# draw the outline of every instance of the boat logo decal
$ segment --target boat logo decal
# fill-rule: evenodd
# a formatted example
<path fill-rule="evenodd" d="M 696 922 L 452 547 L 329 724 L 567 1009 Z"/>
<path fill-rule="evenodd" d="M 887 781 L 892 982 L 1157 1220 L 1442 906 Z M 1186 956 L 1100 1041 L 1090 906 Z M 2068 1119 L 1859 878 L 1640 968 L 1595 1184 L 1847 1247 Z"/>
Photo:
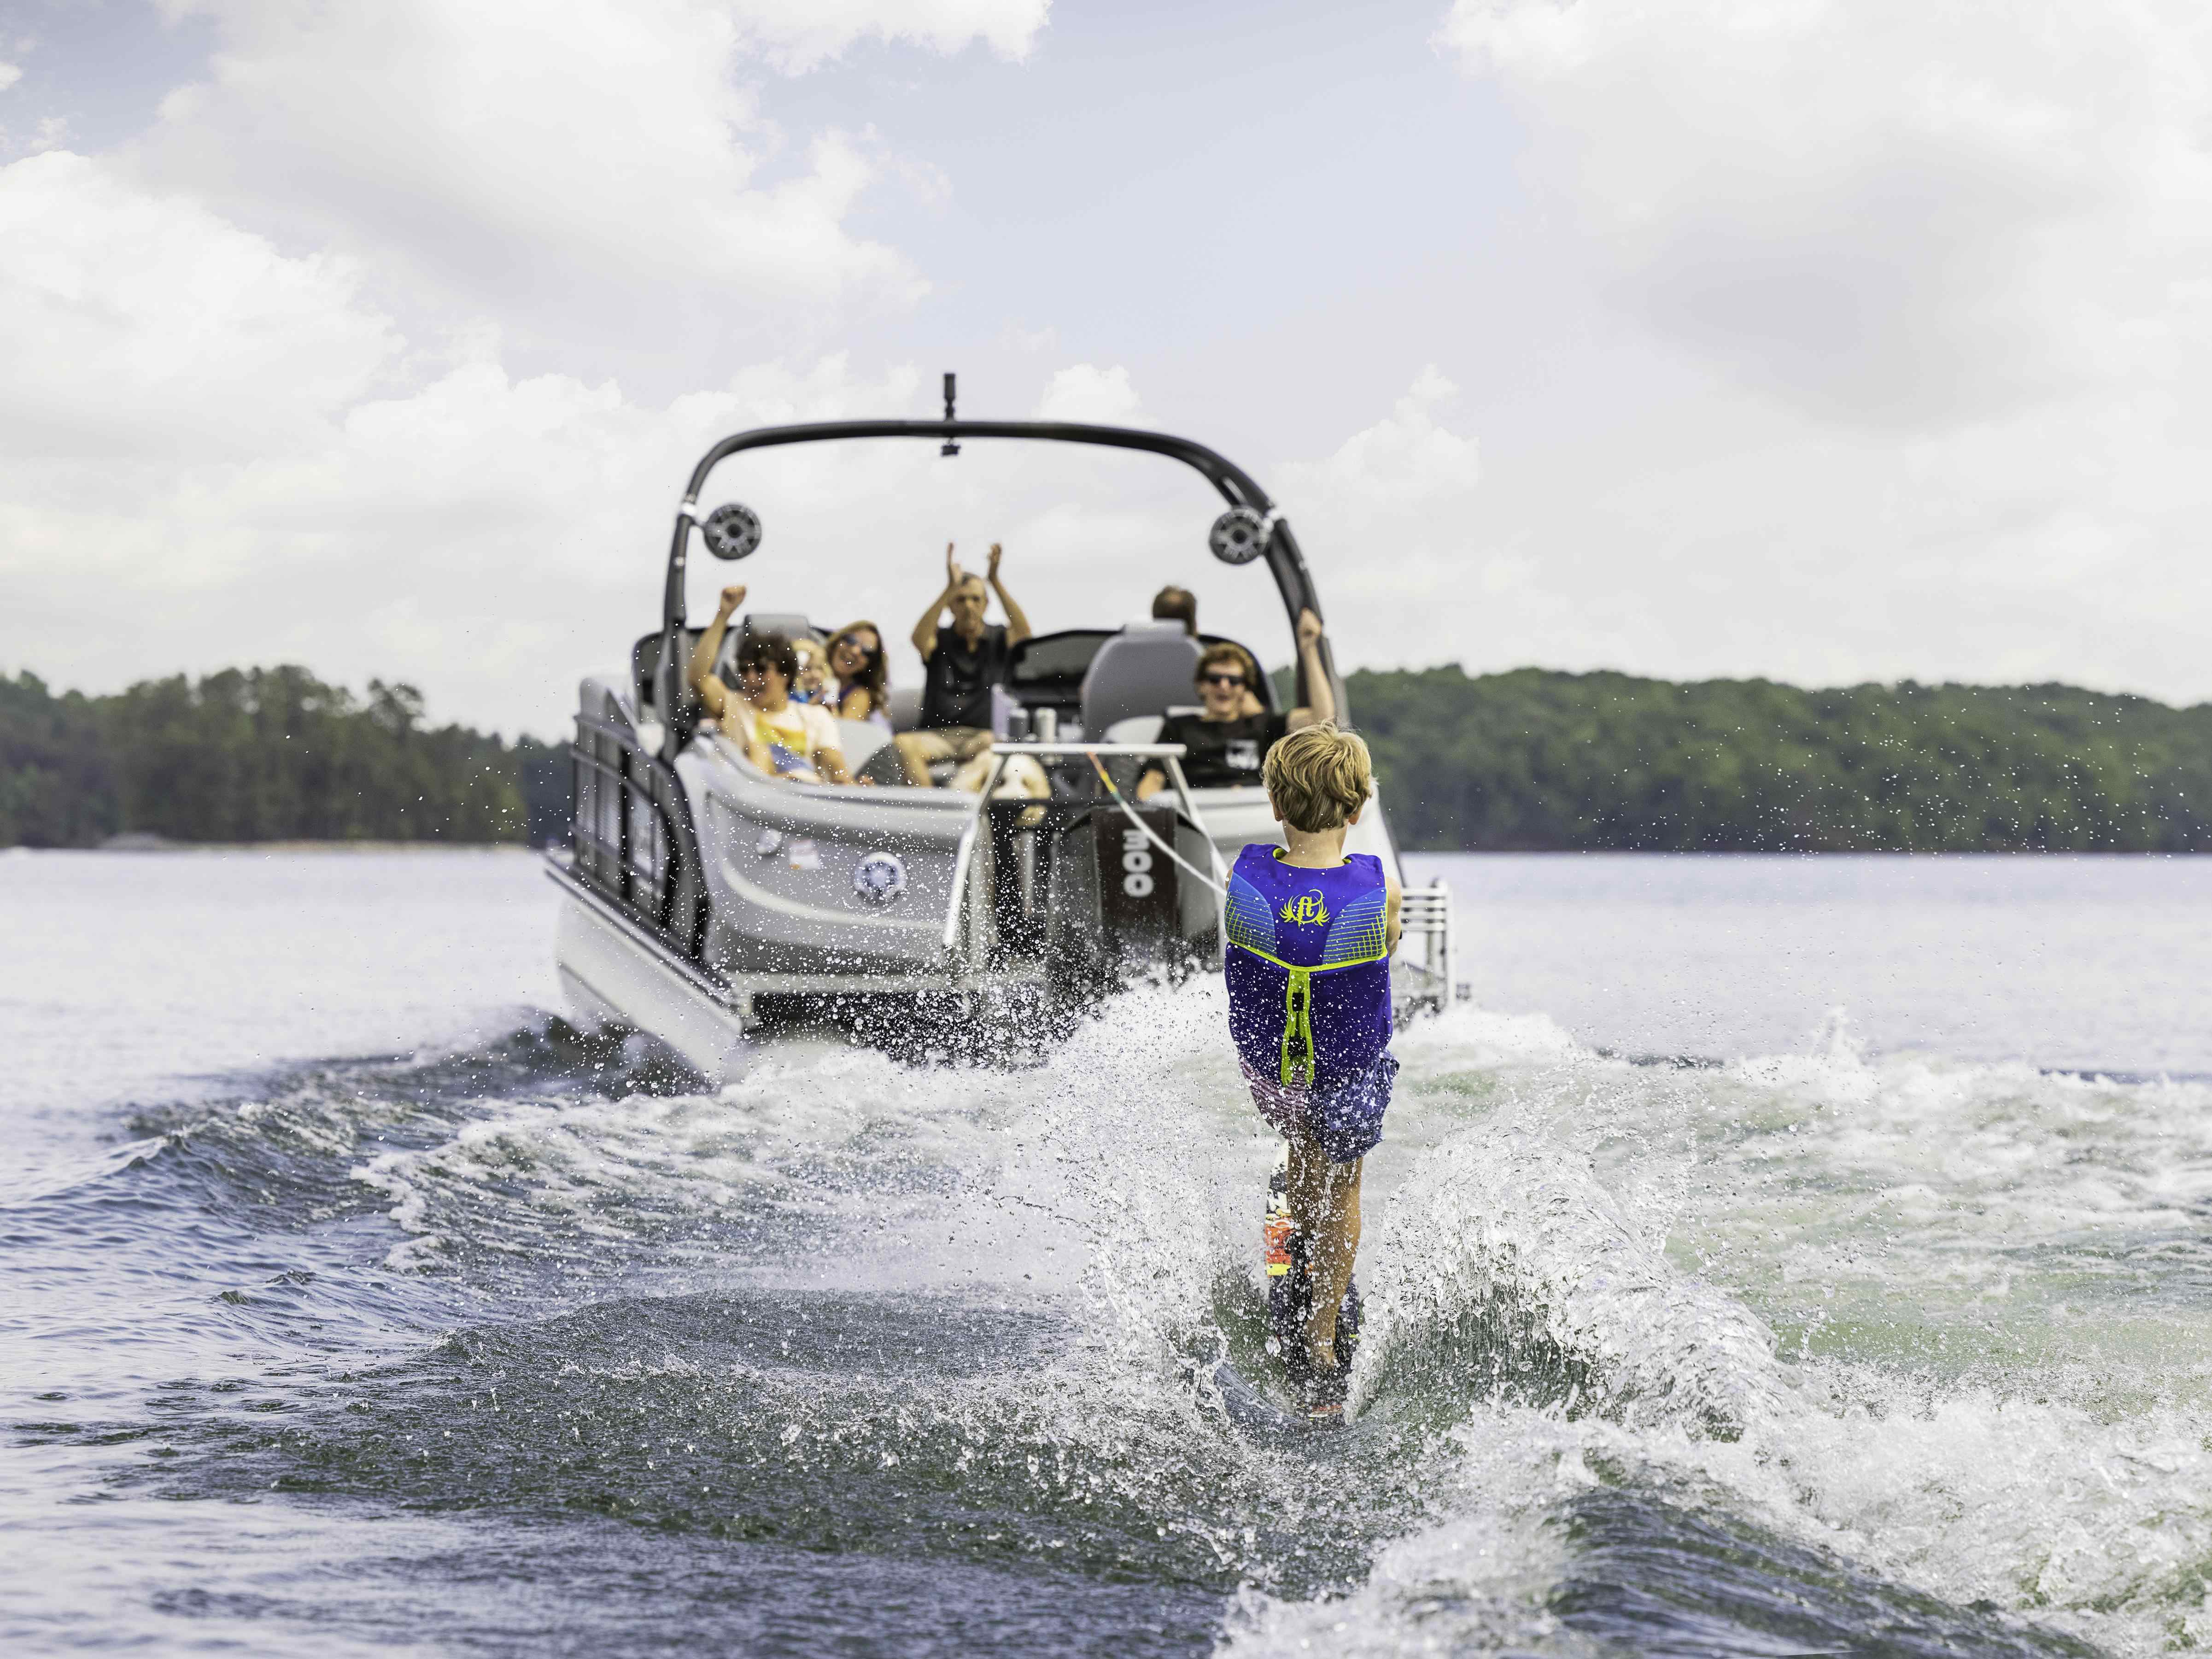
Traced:
<path fill-rule="evenodd" d="M 888 905 L 905 896 L 908 878 L 902 863 L 896 854 L 883 851 L 872 851 L 866 854 L 855 866 L 853 878 L 854 891 L 863 900 L 877 905 Z"/>

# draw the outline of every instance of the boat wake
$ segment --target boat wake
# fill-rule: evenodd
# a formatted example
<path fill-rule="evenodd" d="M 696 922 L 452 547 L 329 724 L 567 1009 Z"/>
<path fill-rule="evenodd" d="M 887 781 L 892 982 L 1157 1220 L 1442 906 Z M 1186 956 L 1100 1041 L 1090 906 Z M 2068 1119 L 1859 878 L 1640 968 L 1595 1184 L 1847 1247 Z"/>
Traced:
<path fill-rule="evenodd" d="M 943 1562 L 1023 1641 L 1072 1650 L 1692 1652 L 2142 1653 L 2211 1640 L 2212 1463 L 2204 1338 L 2173 1316 L 2199 1304 L 2209 1261 L 2198 1236 L 2212 1182 L 2212 1089 L 1861 1055 L 1838 1028 L 1803 1053 L 1707 1067 L 1636 1064 L 1583 1049 L 1547 1022 L 1461 1009 L 1401 1036 L 1401 1092 L 1369 1173 L 1353 1427 L 1331 1437 L 1255 1433 L 1206 1381 L 1224 1358 L 1259 1376 L 1257 1197 L 1273 1156 L 1220 1042 L 1218 992 L 1188 986 L 1131 992 L 1034 1068 L 910 1065 L 823 1036 L 782 1038 L 713 1091 L 544 1018 L 473 1048 L 293 1069 L 232 1100 L 140 1114 L 130 1152 L 24 1202 L 94 1227 L 118 1206 L 191 1218 L 203 1322 L 250 1364 L 238 1389 L 179 1379 L 149 1420 L 111 1416 L 73 1431 L 150 1437 L 166 1454 L 119 1467 L 117 1489 L 210 1498 L 287 1492 L 321 1502 L 648 1528 L 683 1553 L 715 1546 Z M 1077 1626 L 1054 1585 L 1149 1586 Z"/>

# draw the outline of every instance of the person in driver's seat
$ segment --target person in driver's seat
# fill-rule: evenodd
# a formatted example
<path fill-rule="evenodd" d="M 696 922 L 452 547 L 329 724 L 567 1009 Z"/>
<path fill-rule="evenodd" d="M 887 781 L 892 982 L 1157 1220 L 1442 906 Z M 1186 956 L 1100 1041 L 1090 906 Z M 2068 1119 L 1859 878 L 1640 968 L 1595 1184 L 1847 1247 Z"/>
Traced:
<path fill-rule="evenodd" d="M 1171 584 L 1162 588 L 1152 601 L 1151 615 L 1155 621 L 1177 620 L 1182 623 L 1187 635 L 1194 639 L 1200 637 L 1197 623 L 1197 599 L 1190 591 L 1179 586 Z M 1239 714 L 1249 715 L 1260 715 L 1265 714 L 1265 704 L 1249 689 Z"/>
<path fill-rule="evenodd" d="M 1307 608 L 1298 617 L 1297 634 L 1304 678 L 1313 703 L 1280 714 L 1244 713 L 1248 697 L 1256 695 L 1258 670 L 1243 647 L 1224 641 L 1206 647 L 1197 666 L 1196 684 L 1203 706 L 1200 714 L 1170 715 L 1164 721 L 1157 742 L 1186 745 L 1181 767 L 1191 788 L 1260 785 L 1267 751 L 1290 732 L 1335 718 L 1333 689 L 1321 663 L 1319 647 L 1323 629 L 1317 614 Z M 1149 799 L 1167 785 L 1164 768 L 1150 766 L 1139 779 L 1136 792 L 1139 800 Z"/>
<path fill-rule="evenodd" d="M 918 728 L 895 738 L 908 781 L 919 787 L 931 786 L 931 763 L 949 760 L 963 763 L 949 781 L 954 789 L 979 790 L 988 770 L 992 742 L 992 691 L 1007 679 L 1012 647 L 1031 637 L 1031 626 L 999 579 L 1002 547 L 991 544 L 986 577 L 964 571 L 953 556 L 954 544 L 947 544 L 945 586 L 917 623 L 911 639 L 924 661 L 925 680 Z M 995 592 L 1008 620 L 1003 624 L 986 624 L 986 612 L 991 593 Z M 947 610 L 952 617 L 950 629 L 939 628 Z"/>

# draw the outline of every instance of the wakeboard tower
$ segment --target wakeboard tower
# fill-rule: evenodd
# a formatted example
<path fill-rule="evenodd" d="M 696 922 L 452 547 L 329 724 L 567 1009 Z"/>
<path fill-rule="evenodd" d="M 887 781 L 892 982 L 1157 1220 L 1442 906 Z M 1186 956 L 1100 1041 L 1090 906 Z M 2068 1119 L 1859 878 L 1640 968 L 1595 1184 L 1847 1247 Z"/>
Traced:
<path fill-rule="evenodd" d="M 1266 567 L 1293 629 L 1302 609 L 1326 614 L 1291 526 L 1252 477 L 1204 445 L 1161 433 L 1094 424 L 957 419 L 950 374 L 943 420 L 857 420 L 761 428 L 722 439 L 695 466 L 674 515 L 658 628 L 636 639 L 623 663 L 581 681 L 571 760 L 574 808 L 568 847 L 549 852 L 549 873 L 562 891 L 555 952 L 567 997 L 587 1023 L 641 1033 L 709 1079 L 727 1074 L 762 1024 L 829 1018 L 871 1041 L 980 1045 L 979 1035 L 1003 1030 L 1033 1046 L 1131 981 L 1221 969 L 1225 870 L 1244 844 L 1281 840 L 1261 788 L 1192 787 L 1182 772 L 1182 747 L 1158 742 L 1165 715 L 1191 705 L 1199 652 L 1219 636 L 1190 635 L 1180 623 L 1104 619 L 1020 641 L 994 708 L 990 768 L 980 793 L 909 783 L 891 739 L 919 720 L 919 689 L 891 685 L 885 722 L 837 721 L 842 752 L 865 787 L 793 783 L 760 772 L 705 719 L 685 670 L 702 630 L 688 622 L 687 571 L 696 550 L 727 562 L 757 556 L 773 530 L 744 505 L 702 506 L 702 492 L 724 463 L 766 467 L 789 447 L 872 441 L 937 443 L 945 466 L 970 441 L 1045 442 L 1152 453 L 1196 470 L 1228 503 L 1205 538 L 1224 564 Z M 1445 1006 L 1455 991 L 1450 896 L 1441 883 L 1404 891 L 1405 939 L 1392 971 L 1399 1019 Z M 845 582 L 811 550 L 781 579 L 787 609 L 746 613 L 730 628 L 717 670 L 728 678 L 744 640 L 770 632 L 821 639 Z M 1348 844 L 1403 878 L 1383 800 L 1371 799 Z M 1012 767 L 1048 782 L 1049 793 L 1000 799 Z M 1325 639 L 1318 654 L 1342 720 L 1352 714 Z M 1133 786 L 1146 767 L 1160 768 L 1170 786 L 1139 804 Z M 1265 677 L 1253 690 L 1271 710 L 1291 706 Z"/>

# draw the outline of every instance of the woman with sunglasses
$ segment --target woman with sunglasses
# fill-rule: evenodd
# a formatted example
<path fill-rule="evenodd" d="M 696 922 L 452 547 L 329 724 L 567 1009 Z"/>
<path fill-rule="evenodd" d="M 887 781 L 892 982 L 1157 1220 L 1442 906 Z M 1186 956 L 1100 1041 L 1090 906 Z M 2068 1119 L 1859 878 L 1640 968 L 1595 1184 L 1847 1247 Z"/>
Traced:
<path fill-rule="evenodd" d="M 1257 692 L 1257 666 L 1243 647 L 1225 641 L 1207 647 L 1200 657 L 1195 682 L 1203 708 L 1200 714 L 1170 715 L 1164 721 L 1157 742 L 1185 745 L 1181 768 L 1192 788 L 1261 785 L 1261 766 L 1268 750 L 1289 732 L 1335 717 L 1333 690 L 1320 659 L 1321 620 L 1310 608 L 1298 616 L 1297 635 L 1304 681 L 1314 702 L 1284 714 L 1248 712 L 1248 699 Z M 1136 791 L 1139 799 L 1148 799 L 1166 785 L 1164 769 L 1152 766 L 1141 775 Z"/>
<path fill-rule="evenodd" d="M 833 633 L 827 643 L 829 666 L 836 685 L 833 710 L 839 718 L 872 722 L 887 731 L 891 729 L 887 708 L 888 672 L 880 633 L 872 622 L 856 621 Z"/>

